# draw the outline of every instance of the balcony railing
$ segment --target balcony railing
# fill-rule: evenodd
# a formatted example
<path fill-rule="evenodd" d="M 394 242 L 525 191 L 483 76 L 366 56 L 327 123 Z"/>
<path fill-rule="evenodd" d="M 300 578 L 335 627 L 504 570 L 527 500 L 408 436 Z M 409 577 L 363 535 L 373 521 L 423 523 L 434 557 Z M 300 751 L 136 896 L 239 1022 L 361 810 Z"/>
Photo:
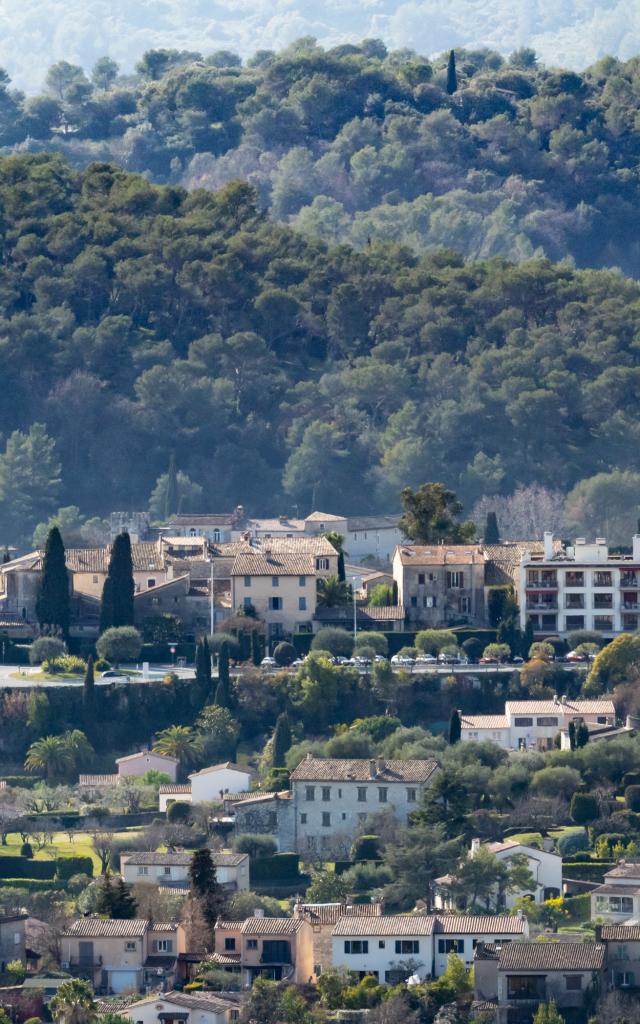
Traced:
<path fill-rule="evenodd" d="M 622 574 L 621 576 L 620 583 L 621 587 L 637 588 L 640 584 L 639 578 L 634 574 Z"/>
<path fill-rule="evenodd" d="M 557 589 L 558 587 L 557 579 L 551 580 L 542 580 L 538 581 L 531 579 L 529 579 L 526 584 L 526 589 L 540 590 L 543 589 Z"/>
<path fill-rule="evenodd" d="M 558 609 L 558 602 L 555 600 L 548 602 L 536 602 L 531 600 L 527 602 L 526 609 L 536 611 L 553 611 Z"/>
<path fill-rule="evenodd" d="M 625 601 L 622 605 L 624 610 L 636 611 L 640 609 L 640 605 L 637 601 L 631 602 Z"/>

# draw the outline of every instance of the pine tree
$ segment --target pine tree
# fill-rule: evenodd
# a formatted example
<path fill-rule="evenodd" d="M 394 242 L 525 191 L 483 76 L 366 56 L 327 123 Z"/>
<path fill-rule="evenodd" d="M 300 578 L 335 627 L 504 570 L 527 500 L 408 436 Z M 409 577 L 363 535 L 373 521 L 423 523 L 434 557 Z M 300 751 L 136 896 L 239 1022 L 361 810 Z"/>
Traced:
<path fill-rule="evenodd" d="M 137 911 L 137 903 L 128 887 L 121 877 L 118 877 L 113 888 L 112 910 L 110 916 L 115 919 L 131 919 L 135 918 Z"/>
<path fill-rule="evenodd" d="M 224 893 L 217 879 L 216 870 L 210 850 L 205 848 L 194 852 L 189 869 L 189 876 L 192 895 L 197 902 L 208 927 L 212 930 L 225 903 Z"/>
<path fill-rule="evenodd" d="M 446 90 L 449 95 L 453 95 L 457 90 L 458 86 L 456 66 L 455 55 L 454 50 L 451 50 L 449 56 L 447 68 Z"/>
<path fill-rule="evenodd" d="M 495 512 L 488 512 L 487 514 L 484 535 L 484 542 L 487 544 L 499 544 L 500 542 L 499 528 L 498 527 L 497 516 Z"/>
<path fill-rule="evenodd" d="M 49 532 L 46 543 L 41 583 L 36 605 L 36 612 L 41 627 L 58 628 L 66 638 L 68 634 L 70 611 L 69 586 L 65 557 L 65 550 L 59 529 L 54 526 Z"/>
<path fill-rule="evenodd" d="M 272 766 L 275 768 L 281 768 L 285 766 L 285 762 L 286 754 L 291 746 L 292 739 L 291 730 L 288 717 L 286 712 L 279 715 L 276 724 L 273 739 Z"/>
<path fill-rule="evenodd" d="M 167 477 L 164 505 L 164 518 L 166 522 L 171 516 L 178 512 L 179 500 L 178 479 L 175 461 L 175 453 L 171 453 Z"/>
<path fill-rule="evenodd" d="M 262 654 L 259 635 L 257 630 L 253 630 L 251 634 L 251 651 L 252 661 L 255 666 L 259 666 L 261 662 Z"/>
<path fill-rule="evenodd" d="M 112 912 L 114 904 L 114 891 L 111 877 L 107 872 L 100 881 L 98 887 L 96 901 L 96 911 L 100 914 L 112 917 Z"/>
<path fill-rule="evenodd" d="M 461 720 L 459 711 L 457 709 L 453 709 L 450 716 L 448 735 L 448 741 L 450 745 L 454 745 L 460 741 L 461 737 Z"/>
<path fill-rule="evenodd" d="M 126 531 L 116 537 L 112 548 L 107 577 L 103 589 L 100 620 L 100 633 L 109 628 L 134 624 L 134 607 L 133 600 L 135 589 L 133 574 L 133 566 L 130 537 Z"/>

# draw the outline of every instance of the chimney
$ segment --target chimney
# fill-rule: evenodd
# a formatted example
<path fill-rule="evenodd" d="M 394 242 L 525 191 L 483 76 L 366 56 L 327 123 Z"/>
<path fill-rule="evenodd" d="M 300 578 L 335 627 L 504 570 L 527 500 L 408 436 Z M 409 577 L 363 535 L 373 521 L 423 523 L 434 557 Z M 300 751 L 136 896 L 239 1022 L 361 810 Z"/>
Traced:
<path fill-rule="evenodd" d="M 553 545 L 553 532 L 549 531 L 545 531 L 543 536 L 544 548 L 544 556 L 545 560 L 550 561 L 553 557 L 554 552 Z"/>
<path fill-rule="evenodd" d="M 385 769 L 385 759 L 382 757 L 378 757 L 376 760 L 376 768 L 378 773 L 383 773 Z"/>
<path fill-rule="evenodd" d="M 308 762 L 312 760 L 312 756 L 311 752 L 308 751 L 306 755 L 306 759 Z"/>
<path fill-rule="evenodd" d="M 472 858 L 480 849 L 481 845 L 481 838 L 472 838 L 471 845 L 471 854 Z"/>
<path fill-rule="evenodd" d="M 595 941 L 600 942 L 602 938 L 602 924 L 596 924 L 594 929 L 595 933 Z"/>
<path fill-rule="evenodd" d="M 297 897 L 294 904 L 293 911 L 293 916 L 295 920 L 301 920 L 304 916 L 303 903 L 301 897 Z"/>
<path fill-rule="evenodd" d="M 265 914 L 264 909 L 260 908 L 254 908 L 253 915 L 256 918 L 264 918 Z"/>
<path fill-rule="evenodd" d="M 636 561 L 640 561 L 640 534 L 634 534 L 632 539 L 632 543 L 633 559 Z"/>
<path fill-rule="evenodd" d="M 375 759 L 370 759 L 370 779 L 375 779 L 377 776 L 377 767 Z"/>

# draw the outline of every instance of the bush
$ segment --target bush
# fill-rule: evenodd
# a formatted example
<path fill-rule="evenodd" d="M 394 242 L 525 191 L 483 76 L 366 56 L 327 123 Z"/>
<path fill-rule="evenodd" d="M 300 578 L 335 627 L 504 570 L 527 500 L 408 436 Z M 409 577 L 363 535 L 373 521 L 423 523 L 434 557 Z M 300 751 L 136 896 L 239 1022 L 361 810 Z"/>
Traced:
<path fill-rule="evenodd" d="M 280 853 L 273 856 L 261 857 L 250 862 L 250 875 L 251 883 L 296 880 L 299 876 L 299 858 L 297 854 L 291 853 Z"/>
<path fill-rule="evenodd" d="M 142 645 L 142 636 L 133 626 L 121 626 L 119 627 L 111 627 L 101 634 L 96 644 L 96 650 L 99 658 L 105 659 L 118 665 L 121 661 L 136 661 L 139 657 Z"/>
<path fill-rule="evenodd" d="M 398 652 L 399 657 L 405 657 L 414 659 L 418 656 L 418 651 L 416 647 L 410 646 L 403 646 Z"/>
<path fill-rule="evenodd" d="M 355 720 L 350 727 L 350 731 L 358 733 L 363 733 L 368 736 L 376 743 L 380 743 L 389 736 L 401 728 L 402 724 L 400 719 L 392 716 L 379 715 Z"/>
<path fill-rule="evenodd" d="M 388 652 L 388 642 L 383 633 L 372 631 L 362 631 L 357 634 L 355 645 L 356 652 L 363 647 L 368 647 L 373 649 L 376 654 L 386 656 Z"/>
<path fill-rule="evenodd" d="M 351 634 L 345 630 L 335 627 L 323 627 L 315 634 L 310 648 L 315 651 L 327 651 L 335 656 L 341 656 L 350 657 L 353 651 L 354 642 Z"/>
<path fill-rule="evenodd" d="M 273 656 L 278 666 L 283 667 L 290 666 L 296 657 L 296 651 L 294 646 L 290 642 L 283 641 L 276 646 L 273 652 Z"/>
<path fill-rule="evenodd" d="M 94 663 L 94 667 L 95 671 L 101 672 L 108 671 L 111 667 L 110 662 L 102 658 L 98 658 Z"/>
<path fill-rule="evenodd" d="M 360 861 L 374 861 L 381 860 L 380 837 L 376 835 L 363 835 L 356 838 L 352 845 L 350 853 L 350 859 L 355 862 Z"/>
<path fill-rule="evenodd" d="M 578 824 L 584 825 L 592 821 L 599 816 L 599 811 L 597 799 L 592 794 L 586 793 L 575 792 L 571 798 L 570 809 L 569 813 L 572 821 Z"/>
<path fill-rule="evenodd" d="M 599 632 L 585 629 L 573 631 L 568 634 L 568 642 L 572 651 L 583 644 L 595 644 L 600 649 L 605 643 L 604 637 Z"/>
<path fill-rule="evenodd" d="M 573 832 L 564 834 L 558 838 L 556 845 L 557 849 L 561 856 L 567 857 L 580 851 L 585 851 L 589 849 L 589 841 L 585 830 L 578 832 Z"/>
<path fill-rule="evenodd" d="M 256 859 L 270 857 L 276 853 L 277 849 L 277 844 L 274 838 L 269 835 L 244 833 L 238 835 L 233 842 L 233 848 L 235 852 L 248 854 L 251 859 Z"/>
<path fill-rule="evenodd" d="M 53 879 L 14 877 L 0 877 L 0 889 L 8 888 L 24 890 L 26 892 L 54 892 L 59 890 L 65 888 L 64 883 L 57 883 Z M 46 863 L 48 862 L 35 862 L 33 863 Z M 56 867 L 53 863 L 51 867 Z"/>
<path fill-rule="evenodd" d="M 21 847 L 20 856 L 27 859 L 33 859 L 33 850 L 31 844 L 28 842 L 24 842 Z"/>
<path fill-rule="evenodd" d="M 57 858 L 56 863 L 56 880 L 61 881 L 68 880 L 74 876 L 78 875 L 93 876 L 93 861 L 91 857 L 85 856 L 72 856 L 68 857 Z"/>
<path fill-rule="evenodd" d="M 212 635 L 208 637 L 208 641 L 211 653 L 215 655 L 219 655 L 220 649 L 224 642 L 228 643 L 229 657 L 234 661 L 238 661 L 241 657 L 241 648 L 239 640 L 232 634 L 221 632 Z"/>
<path fill-rule="evenodd" d="M 35 665 L 40 664 L 44 661 L 51 661 L 63 656 L 66 652 L 66 647 L 63 641 L 56 637 L 43 636 L 35 640 L 31 645 L 29 649 L 29 661 L 31 665 Z"/>
<path fill-rule="evenodd" d="M 167 821 L 171 823 L 184 823 L 189 821 L 192 809 L 190 803 L 176 800 L 168 804 L 166 814 Z"/>
<path fill-rule="evenodd" d="M 428 629 L 417 632 L 415 639 L 415 645 L 422 653 L 436 655 L 445 647 L 452 644 L 456 644 L 456 636 L 449 630 Z"/>
<path fill-rule="evenodd" d="M 10 855 L 0 857 L 0 878 L 53 880 L 56 872 L 56 863 L 52 861 L 36 860 L 31 858 Z"/>
<path fill-rule="evenodd" d="M 628 810 L 635 812 L 640 812 L 640 785 L 630 785 L 632 786 L 627 786 L 624 792 L 625 804 Z"/>
<path fill-rule="evenodd" d="M 43 661 L 41 667 L 44 672 L 50 674 L 66 674 L 83 675 L 86 670 L 86 663 L 83 659 L 73 655 L 66 654 L 50 660 Z"/>
<path fill-rule="evenodd" d="M 477 662 L 482 655 L 483 648 L 483 644 L 477 637 L 471 637 L 463 642 L 461 646 L 464 653 L 470 662 Z"/>
<path fill-rule="evenodd" d="M 625 772 L 622 778 L 622 782 L 623 790 L 630 786 L 640 785 L 640 771 L 629 771 Z"/>

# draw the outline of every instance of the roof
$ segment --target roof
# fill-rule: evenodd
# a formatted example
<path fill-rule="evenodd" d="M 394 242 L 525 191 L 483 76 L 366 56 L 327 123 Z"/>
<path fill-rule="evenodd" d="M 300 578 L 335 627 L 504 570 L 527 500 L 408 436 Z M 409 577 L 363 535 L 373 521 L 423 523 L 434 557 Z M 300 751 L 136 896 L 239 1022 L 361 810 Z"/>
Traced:
<path fill-rule="evenodd" d="M 126 858 L 126 863 L 134 866 L 139 865 L 147 865 L 190 866 L 193 855 L 187 852 L 156 852 L 143 851 L 130 853 L 122 853 L 120 858 Z M 212 858 L 216 866 L 235 866 L 247 860 L 248 854 L 241 854 L 212 851 Z"/>
<path fill-rule="evenodd" d="M 234 954 L 228 953 L 214 953 L 206 958 L 208 962 L 228 966 L 239 966 L 241 962 L 241 958 L 239 953 Z"/>
<path fill-rule="evenodd" d="M 461 715 L 461 729 L 474 730 L 479 729 L 496 730 L 509 728 L 508 718 L 504 715 L 481 715 L 475 716 Z"/>
<path fill-rule="evenodd" d="M 149 921 L 144 919 L 115 919 L 107 920 L 96 917 L 84 917 L 75 920 L 62 934 L 66 936 L 104 938 L 116 937 L 125 938 L 142 938 L 149 928 Z"/>
<path fill-rule="evenodd" d="M 157 1002 L 162 1001 L 186 1008 L 221 1013 L 233 1006 L 237 1006 L 237 1002 L 232 999 L 228 999 L 221 993 L 199 991 L 194 993 L 177 992 L 173 991 L 166 993 L 155 993 L 130 1005 L 130 1009 L 149 1002 Z"/>
<path fill-rule="evenodd" d="M 307 757 L 301 761 L 291 775 L 291 781 L 345 781 L 402 782 L 425 783 L 439 767 L 435 759 L 407 760 L 382 760 L 381 766 L 374 760 L 375 774 L 372 778 L 372 764 L 370 759 L 338 759 L 314 757 Z"/>
<path fill-rule="evenodd" d="M 316 556 L 332 556 L 337 558 L 337 551 L 326 537 L 322 535 L 304 535 L 290 538 L 286 537 L 254 538 L 252 542 L 244 541 L 240 549 L 234 553 L 249 552 L 265 552 L 270 551 L 275 554 L 304 554 Z"/>
<path fill-rule="evenodd" d="M 191 784 L 161 784 L 159 788 L 159 793 L 164 795 L 175 794 L 191 794 Z"/>
<path fill-rule="evenodd" d="M 540 714 L 544 715 L 563 714 L 580 714 L 615 715 L 615 709 L 613 701 L 609 699 L 589 700 L 577 700 L 552 701 L 554 700 L 540 701 L 533 700 L 515 701 L 507 701 L 504 708 L 512 714 Z"/>
<path fill-rule="evenodd" d="M 591 942 L 564 942 L 542 941 L 540 942 L 513 942 L 502 946 L 499 955 L 499 970 L 504 971 L 516 970 L 525 971 L 598 971 L 604 967 L 605 946 Z"/>
<path fill-rule="evenodd" d="M 284 517 L 282 518 L 252 518 L 247 521 L 247 529 L 262 532 L 269 531 L 304 531 L 305 521 L 301 519 L 291 519 Z"/>
<path fill-rule="evenodd" d="M 238 772 L 250 777 L 253 775 L 252 771 L 233 762 L 228 761 L 226 762 L 207 767 L 189 775 L 189 779 L 204 775 L 211 774 L 225 770 L 229 770 Z"/>
<path fill-rule="evenodd" d="M 96 1000 L 96 1008 L 98 1015 L 103 1015 L 111 1013 L 120 1013 L 129 1007 L 136 997 L 125 996 L 121 997 L 112 997 Z"/>
<path fill-rule="evenodd" d="M 112 774 L 110 775 L 80 775 L 78 783 L 79 787 L 88 786 L 107 786 L 119 784 L 121 777 L 117 774 Z"/>
<path fill-rule="evenodd" d="M 440 934 L 486 934 L 490 935 L 515 934 L 524 934 L 527 928 L 525 919 L 516 915 L 473 915 L 445 914 L 436 916 L 436 922 L 433 933 Z"/>
<path fill-rule="evenodd" d="M 176 958 L 176 954 L 170 956 L 153 954 L 148 956 L 144 962 L 144 967 L 148 969 L 156 969 L 160 968 L 164 970 L 169 970 L 175 966 Z"/>
<path fill-rule="evenodd" d="M 381 902 L 372 902 L 361 904 L 348 904 L 337 902 L 339 903 L 299 903 L 296 908 L 312 924 L 328 924 L 335 925 L 342 916 L 357 917 L 380 917 L 383 907 Z"/>
<path fill-rule="evenodd" d="M 224 514 L 201 515 L 191 514 L 176 514 L 166 521 L 168 526 L 172 526 L 185 527 L 189 526 L 200 527 L 232 526 L 236 521 L 237 516 L 233 513 L 228 513 Z"/>
<path fill-rule="evenodd" d="M 481 545 L 420 545 L 402 544 L 397 546 L 396 553 L 402 565 L 407 566 L 437 565 L 456 564 L 485 564 L 485 555 Z"/>
<path fill-rule="evenodd" d="M 362 917 L 351 914 L 345 914 L 339 918 L 332 932 L 333 937 L 352 936 L 411 936 L 420 935 L 429 936 L 433 934 L 436 917 L 430 915 L 414 914 L 386 915 L 375 917 Z"/>
<path fill-rule="evenodd" d="M 165 755 L 152 750 L 144 750 L 132 754 L 117 758 L 115 762 L 117 764 L 125 763 L 134 760 L 151 755 L 155 758 L 169 762 L 174 765 L 179 765 L 179 760 L 171 756 Z"/>
<path fill-rule="evenodd" d="M 404 621 L 406 612 L 404 606 L 399 606 L 363 607 L 357 607 L 357 620 L 359 624 L 364 624 L 388 621 Z M 349 606 L 340 606 L 336 607 L 317 607 L 313 617 L 318 621 L 328 621 L 353 622 L 353 609 Z"/>
<path fill-rule="evenodd" d="M 241 932 L 245 935 L 283 935 L 294 934 L 306 923 L 293 917 L 283 918 L 254 916 L 246 919 L 241 926 Z"/>
<path fill-rule="evenodd" d="M 313 556 L 305 554 L 301 555 L 292 553 L 281 554 L 273 551 L 269 553 L 256 550 L 252 552 L 239 554 L 236 558 L 230 576 L 269 576 L 288 575 L 315 576 L 315 564 Z"/>
<path fill-rule="evenodd" d="M 609 879 L 622 878 L 627 878 L 640 879 L 640 863 L 636 862 L 630 862 L 620 861 L 615 867 L 611 869 L 605 874 L 605 878 Z"/>
<path fill-rule="evenodd" d="M 481 942 L 477 944 L 474 953 L 474 960 L 497 960 L 499 956 L 499 945 L 495 943 L 487 943 Z"/>
<path fill-rule="evenodd" d="M 617 884 L 605 884 L 594 887 L 591 891 L 596 895 L 614 895 L 627 896 L 640 894 L 640 886 Z"/>
<path fill-rule="evenodd" d="M 233 794 L 230 802 L 232 805 L 240 805 L 241 807 L 259 802 L 275 800 L 290 800 L 292 795 L 290 791 L 286 791 L 268 792 L 263 793 L 257 792 L 247 794 L 245 799 L 237 799 L 237 795 Z M 226 801 L 227 798 L 225 793 L 222 801 Z"/>
<path fill-rule="evenodd" d="M 601 937 L 603 941 L 640 941 L 640 925 L 610 925 L 601 927 Z"/>
<path fill-rule="evenodd" d="M 400 532 L 399 524 L 400 513 L 393 515 L 365 516 L 348 516 L 347 520 L 349 532 L 386 529 L 395 529 Z"/>
<path fill-rule="evenodd" d="M 315 511 L 305 518 L 304 522 L 337 522 L 342 521 L 348 517 Z"/>
<path fill-rule="evenodd" d="M 487 558 L 485 574 L 485 585 L 492 586 L 513 584 L 515 576 L 519 573 L 521 561 L 525 554 L 544 554 L 544 542 L 540 540 L 515 540 L 497 544 L 482 544 Z M 562 541 L 554 540 L 554 554 L 562 553 Z"/>

